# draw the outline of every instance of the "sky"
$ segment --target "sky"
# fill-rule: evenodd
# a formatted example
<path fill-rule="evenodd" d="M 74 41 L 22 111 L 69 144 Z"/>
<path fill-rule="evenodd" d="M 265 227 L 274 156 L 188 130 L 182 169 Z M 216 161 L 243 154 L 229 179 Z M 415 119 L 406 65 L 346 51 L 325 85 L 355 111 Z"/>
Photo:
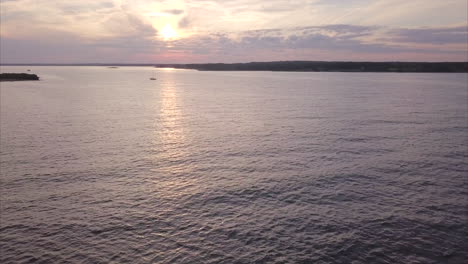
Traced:
<path fill-rule="evenodd" d="M 65 0 L 0 0 L 0 63 L 178 63 L 239 62 L 293 60 L 334 61 L 468 61 L 468 0 L 462 0 Z"/>

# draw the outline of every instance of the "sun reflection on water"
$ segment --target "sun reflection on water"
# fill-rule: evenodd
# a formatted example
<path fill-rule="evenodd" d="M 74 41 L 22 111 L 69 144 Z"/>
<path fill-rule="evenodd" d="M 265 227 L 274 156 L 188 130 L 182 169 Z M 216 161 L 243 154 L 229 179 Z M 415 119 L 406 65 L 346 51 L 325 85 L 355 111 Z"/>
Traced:
<path fill-rule="evenodd" d="M 183 112 L 182 103 L 179 97 L 181 93 L 177 89 L 174 79 L 173 73 L 165 71 L 163 80 L 164 82 L 160 90 L 160 102 L 158 132 L 157 136 L 163 150 L 163 158 L 171 163 L 179 161 L 188 155 L 187 151 L 185 129 L 183 121 Z"/>
<path fill-rule="evenodd" d="M 196 177 L 194 172 L 196 169 L 193 161 L 190 144 L 189 130 L 186 120 L 186 114 L 184 109 L 183 92 L 181 88 L 177 86 L 174 72 L 168 71 L 158 71 L 159 76 L 158 80 L 161 80 L 158 97 L 158 116 L 156 120 L 156 130 L 154 136 L 154 146 L 156 155 L 153 156 L 153 161 L 156 166 L 152 169 L 157 178 L 154 179 L 157 187 L 156 191 L 159 193 L 160 197 L 175 201 L 186 195 L 190 195 L 196 192 L 195 187 Z"/>

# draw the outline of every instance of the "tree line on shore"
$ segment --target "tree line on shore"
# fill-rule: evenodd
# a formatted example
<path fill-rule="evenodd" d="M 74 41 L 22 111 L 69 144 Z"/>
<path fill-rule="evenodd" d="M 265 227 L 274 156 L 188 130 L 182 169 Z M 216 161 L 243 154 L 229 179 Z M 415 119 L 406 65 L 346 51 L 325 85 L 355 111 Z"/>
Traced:
<path fill-rule="evenodd" d="M 195 64 L 158 64 L 154 67 L 168 67 L 182 69 L 191 69 L 207 71 L 286 71 L 309 72 L 468 72 L 468 62 L 331 62 L 309 61 L 279 61 L 277 62 L 261 62 L 239 63 L 217 63 Z"/>

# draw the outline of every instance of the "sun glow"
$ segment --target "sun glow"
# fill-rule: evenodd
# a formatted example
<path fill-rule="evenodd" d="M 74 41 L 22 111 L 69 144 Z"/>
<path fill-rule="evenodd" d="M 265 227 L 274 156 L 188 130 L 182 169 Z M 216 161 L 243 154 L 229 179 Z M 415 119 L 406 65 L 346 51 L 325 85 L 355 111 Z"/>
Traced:
<path fill-rule="evenodd" d="M 176 31 L 172 28 L 170 24 L 166 24 L 162 29 L 160 32 L 164 40 L 168 40 L 176 38 L 178 35 Z"/>

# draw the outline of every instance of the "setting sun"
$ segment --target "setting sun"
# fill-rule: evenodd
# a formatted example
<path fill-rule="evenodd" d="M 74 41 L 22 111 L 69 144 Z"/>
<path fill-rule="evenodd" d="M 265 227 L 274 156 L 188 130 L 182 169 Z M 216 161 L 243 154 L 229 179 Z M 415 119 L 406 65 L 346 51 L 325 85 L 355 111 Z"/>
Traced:
<path fill-rule="evenodd" d="M 166 40 L 174 38 L 178 36 L 177 32 L 172 28 L 170 24 L 166 24 L 162 30 L 160 32 L 163 38 Z"/>

